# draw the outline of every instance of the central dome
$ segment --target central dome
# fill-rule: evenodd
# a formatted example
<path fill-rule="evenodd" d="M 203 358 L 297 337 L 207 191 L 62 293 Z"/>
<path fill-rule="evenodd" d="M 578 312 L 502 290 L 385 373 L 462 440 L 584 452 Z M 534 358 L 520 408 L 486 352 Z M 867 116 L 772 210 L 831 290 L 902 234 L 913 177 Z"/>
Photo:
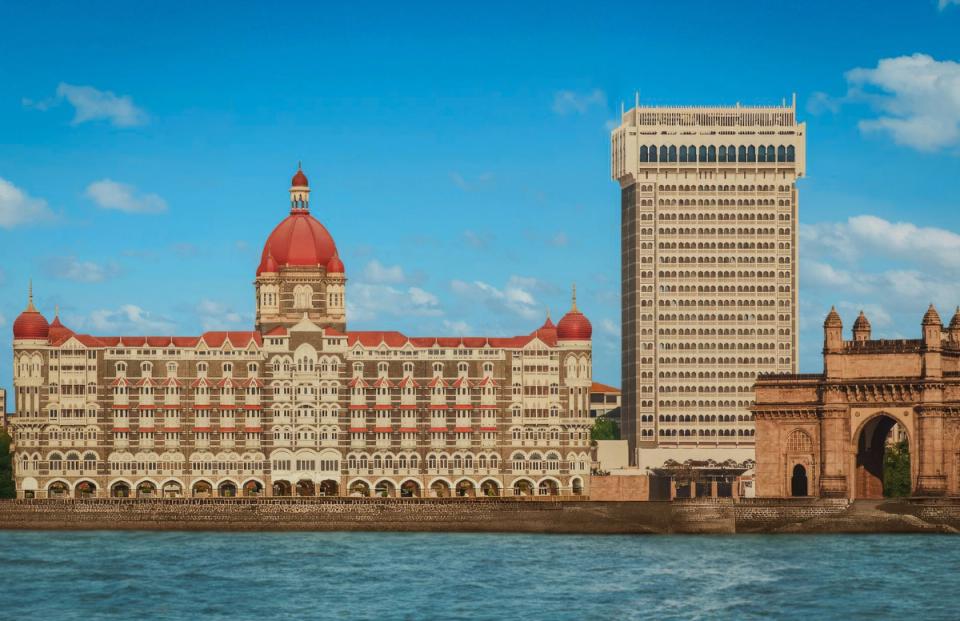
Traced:
<path fill-rule="evenodd" d="M 272 232 L 265 243 L 257 273 L 274 272 L 286 266 L 325 267 L 337 254 L 336 246 L 332 237 L 323 225 L 309 213 L 308 200 L 309 192 L 305 175 L 299 170 L 293 180 L 294 185 L 291 189 L 291 213 Z"/>

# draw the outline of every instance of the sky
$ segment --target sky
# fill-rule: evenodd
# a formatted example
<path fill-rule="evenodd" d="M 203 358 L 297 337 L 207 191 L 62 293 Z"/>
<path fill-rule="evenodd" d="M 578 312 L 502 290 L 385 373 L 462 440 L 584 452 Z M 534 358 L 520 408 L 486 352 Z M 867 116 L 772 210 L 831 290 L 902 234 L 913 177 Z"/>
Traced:
<path fill-rule="evenodd" d="M 715 3 L 391 3 L 0 3 L 0 353 L 0 385 L 11 387 L 11 323 L 24 307 L 30 278 L 38 308 L 51 320 L 56 306 L 68 328 L 94 334 L 194 334 L 213 329 L 253 329 L 253 278 L 265 237 L 288 214 L 288 183 L 300 160 L 311 183 L 311 211 L 332 233 L 346 266 L 349 329 L 398 329 L 410 335 L 525 335 L 540 325 L 548 308 L 556 320 L 570 307 L 570 284 L 577 283 L 578 305 L 594 324 L 594 379 L 619 386 L 619 187 L 609 176 L 609 137 L 622 101 L 669 105 L 777 104 L 797 93 L 799 119 L 807 124 L 807 177 L 800 180 L 800 371 L 819 372 L 823 317 L 834 303 L 849 327 L 860 309 L 866 310 L 876 337 L 916 339 L 926 305 L 934 302 L 947 322 L 960 297 L 960 1 L 916 0 L 908 2 L 741 2 L 717 11 Z"/>

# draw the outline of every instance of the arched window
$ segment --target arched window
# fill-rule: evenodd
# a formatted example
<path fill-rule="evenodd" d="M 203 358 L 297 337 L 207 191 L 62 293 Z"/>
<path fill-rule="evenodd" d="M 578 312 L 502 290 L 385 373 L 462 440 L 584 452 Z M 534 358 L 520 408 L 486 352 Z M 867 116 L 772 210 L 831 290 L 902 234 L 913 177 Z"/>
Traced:
<path fill-rule="evenodd" d="M 757 162 L 766 162 L 766 147 L 762 145 L 758 147 L 757 156 Z"/>
<path fill-rule="evenodd" d="M 675 146 L 670 146 L 669 149 L 669 156 L 668 161 L 671 162 L 677 162 L 677 147 Z"/>
<path fill-rule="evenodd" d="M 717 150 L 715 146 L 710 146 L 707 151 L 708 155 L 707 160 L 710 162 L 717 162 Z"/>
<path fill-rule="evenodd" d="M 812 452 L 812 442 L 808 434 L 800 430 L 795 430 L 788 436 L 787 445 L 787 452 L 792 453 L 802 453 L 804 454 Z"/>
<path fill-rule="evenodd" d="M 706 161 L 708 160 L 707 153 L 707 147 L 705 146 L 700 146 L 699 149 L 699 160 L 702 161 Z"/>
<path fill-rule="evenodd" d="M 648 162 L 648 147 L 645 145 L 641 145 L 639 153 L 639 158 L 641 162 Z"/>
<path fill-rule="evenodd" d="M 756 162 L 756 152 L 755 147 L 751 145 L 747 150 L 747 162 Z"/>
<path fill-rule="evenodd" d="M 745 146 L 740 146 L 738 150 L 738 161 L 743 162 L 747 162 L 747 150 Z"/>
<path fill-rule="evenodd" d="M 777 149 L 777 161 L 782 162 L 786 161 L 785 160 L 785 155 L 786 151 L 784 146 L 780 145 Z"/>
<path fill-rule="evenodd" d="M 786 162 L 795 162 L 795 147 L 791 145 L 787 147 L 786 152 Z"/>
<path fill-rule="evenodd" d="M 679 161 L 682 162 L 687 162 L 687 147 L 682 145 L 679 149 Z"/>
<path fill-rule="evenodd" d="M 718 161 L 722 163 L 727 161 L 727 150 L 726 146 L 719 146 Z"/>
<path fill-rule="evenodd" d="M 668 146 L 661 146 L 660 149 L 659 159 L 661 162 L 665 162 L 669 161 L 668 150 Z"/>
<path fill-rule="evenodd" d="M 650 160 L 651 162 L 655 162 L 658 160 L 657 155 L 657 148 L 654 144 L 649 147 L 649 154 Z"/>

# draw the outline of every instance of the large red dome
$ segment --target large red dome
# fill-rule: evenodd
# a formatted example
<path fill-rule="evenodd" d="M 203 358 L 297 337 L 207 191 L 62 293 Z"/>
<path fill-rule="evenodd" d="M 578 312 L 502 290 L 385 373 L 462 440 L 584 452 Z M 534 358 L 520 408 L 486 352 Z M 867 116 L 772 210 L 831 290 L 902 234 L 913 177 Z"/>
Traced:
<path fill-rule="evenodd" d="M 557 336 L 559 340 L 571 340 L 582 341 L 591 340 L 592 334 L 592 325 L 585 315 L 578 310 L 576 303 L 576 287 L 573 288 L 571 309 L 563 316 L 556 326 Z"/>
<path fill-rule="evenodd" d="M 268 256 L 279 269 L 286 266 L 321 266 L 326 267 L 331 258 L 338 254 L 333 238 L 321 223 L 304 210 L 292 213 L 275 228 L 265 243 L 257 275 L 267 270 Z"/>
<path fill-rule="evenodd" d="M 31 300 L 28 306 L 15 320 L 12 327 L 14 339 L 47 339 L 49 334 L 49 324 L 43 315 L 34 308 Z"/>

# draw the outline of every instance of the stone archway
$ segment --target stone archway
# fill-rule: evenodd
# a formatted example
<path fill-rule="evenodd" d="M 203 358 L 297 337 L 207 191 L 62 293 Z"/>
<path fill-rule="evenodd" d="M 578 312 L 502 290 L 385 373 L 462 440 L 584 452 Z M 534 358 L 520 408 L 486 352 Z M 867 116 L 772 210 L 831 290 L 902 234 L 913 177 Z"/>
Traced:
<path fill-rule="evenodd" d="M 339 493 L 339 486 L 337 482 L 332 480 L 325 480 L 320 483 L 319 488 L 319 496 L 337 496 Z"/>
<path fill-rule="evenodd" d="M 862 499 L 876 499 L 884 497 L 885 470 L 884 465 L 885 457 L 891 442 L 890 433 L 897 425 L 897 421 L 889 415 L 880 414 L 867 421 L 861 428 L 857 438 L 856 466 L 855 473 L 855 498 Z M 910 466 L 908 462 L 907 467 L 908 473 Z"/>
<path fill-rule="evenodd" d="M 796 464 L 793 468 L 791 480 L 791 496 L 796 497 L 805 497 L 809 495 L 809 486 L 807 470 L 802 464 Z"/>
<path fill-rule="evenodd" d="M 400 493 L 401 497 L 411 498 L 420 496 L 420 485 L 415 481 L 411 480 L 407 480 L 400 486 Z"/>

